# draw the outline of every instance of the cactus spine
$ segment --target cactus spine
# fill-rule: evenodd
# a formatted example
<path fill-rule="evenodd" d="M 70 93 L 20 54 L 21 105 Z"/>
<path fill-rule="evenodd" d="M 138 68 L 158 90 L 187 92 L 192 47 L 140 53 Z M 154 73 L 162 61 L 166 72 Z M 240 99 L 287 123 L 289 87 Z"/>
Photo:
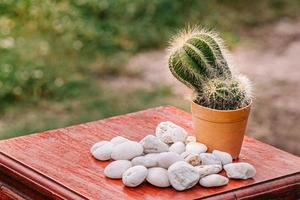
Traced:
<path fill-rule="evenodd" d="M 226 51 L 223 45 L 223 42 L 216 33 L 202 29 L 196 28 L 192 29 L 184 30 L 171 40 L 170 48 L 169 65 L 170 70 L 177 79 L 192 89 L 196 92 L 196 98 L 193 100 L 200 105 L 214 109 L 225 110 L 231 110 L 243 107 L 249 104 L 251 100 L 250 87 L 245 77 L 233 75 L 230 67 L 224 55 Z"/>

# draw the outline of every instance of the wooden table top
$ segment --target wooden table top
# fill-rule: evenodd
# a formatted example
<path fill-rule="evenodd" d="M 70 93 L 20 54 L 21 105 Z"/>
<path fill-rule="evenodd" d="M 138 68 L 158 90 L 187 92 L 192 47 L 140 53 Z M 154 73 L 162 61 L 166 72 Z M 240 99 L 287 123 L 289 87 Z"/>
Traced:
<path fill-rule="evenodd" d="M 108 163 L 95 160 L 89 152 L 91 146 L 101 140 L 110 140 L 113 136 L 121 135 L 133 140 L 139 140 L 148 134 L 153 134 L 158 122 L 169 120 L 183 127 L 192 135 L 191 115 L 172 106 L 163 106 L 138 112 L 97 121 L 73 126 L 6 140 L 0 141 L 0 172 L 11 174 L 42 191 L 47 195 L 60 199 L 182 199 L 194 199 L 208 197 L 219 199 L 230 199 L 262 193 L 269 190 L 283 187 L 300 182 L 300 158 L 251 138 L 245 137 L 239 161 L 249 162 L 255 166 L 257 173 L 253 179 L 243 180 L 231 180 L 227 186 L 208 189 L 198 185 L 187 191 L 179 192 L 172 188 L 157 188 L 145 182 L 137 188 L 129 188 L 124 186 L 121 180 L 112 180 L 104 177 L 103 170 Z"/>

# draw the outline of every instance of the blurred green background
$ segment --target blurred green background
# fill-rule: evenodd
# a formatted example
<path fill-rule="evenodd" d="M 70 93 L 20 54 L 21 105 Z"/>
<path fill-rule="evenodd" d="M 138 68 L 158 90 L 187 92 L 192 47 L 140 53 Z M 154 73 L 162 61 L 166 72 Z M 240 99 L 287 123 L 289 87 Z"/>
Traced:
<path fill-rule="evenodd" d="M 179 29 L 188 24 L 199 24 L 219 31 L 231 48 L 240 43 L 240 34 L 249 30 L 275 22 L 283 18 L 294 19 L 300 15 L 300 0 L 264 0 L 255 2 L 243 0 L 234 1 L 228 0 L 188 0 L 184 1 L 176 0 L 72 0 L 2 0 L 0 6 L 0 139 L 12 137 L 38 131 L 94 120 L 165 104 L 173 104 L 188 110 L 188 103 L 175 98 L 170 88 L 162 83 L 149 88 L 139 87 L 128 89 L 129 82 L 121 87 L 115 87 L 120 77 L 134 78 L 140 76 L 140 72 L 126 68 L 126 63 L 137 53 L 155 49 L 165 48 L 170 37 Z M 107 84 L 108 80 L 115 80 L 115 84 Z"/>

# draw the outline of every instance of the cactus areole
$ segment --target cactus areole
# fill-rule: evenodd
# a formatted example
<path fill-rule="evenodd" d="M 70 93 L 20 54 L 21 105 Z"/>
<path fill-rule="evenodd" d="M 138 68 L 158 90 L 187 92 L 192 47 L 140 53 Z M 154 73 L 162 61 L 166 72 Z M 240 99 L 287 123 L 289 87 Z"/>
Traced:
<path fill-rule="evenodd" d="M 189 28 L 182 31 L 171 40 L 169 50 L 169 68 L 173 75 L 180 81 L 193 90 L 194 96 L 191 107 L 193 122 L 194 132 L 198 141 L 207 145 L 209 151 L 216 150 L 221 150 L 230 153 L 235 159 L 239 155 L 247 123 L 251 105 L 251 86 L 249 80 L 244 76 L 231 69 L 232 65 L 227 61 L 228 54 L 221 38 L 214 32 L 196 27 L 197 28 Z"/>

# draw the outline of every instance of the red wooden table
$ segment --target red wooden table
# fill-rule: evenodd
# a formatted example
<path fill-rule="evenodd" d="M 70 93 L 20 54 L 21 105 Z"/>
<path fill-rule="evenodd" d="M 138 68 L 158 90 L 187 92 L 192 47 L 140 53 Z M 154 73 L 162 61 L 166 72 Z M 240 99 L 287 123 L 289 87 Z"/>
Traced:
<path fill-rule="evenodd" d="M 190 114 L 171 106 L 165 106 L 93 122 L 21 137 L 0 141 L 0 184 L 1 188 L 0 199 L 157 199 L 199 199 L 203 198 L 214 199 L 295 199 L 300 198 L 300 158 L 246 136 L 244 142 L 239 160 L 249 162 L 257 168 L 257 174 L 253 179 L 243 180 L 231 180 L 227 186 L 209 189 L 203 188 L 198 185 L 187 191 L 178 192 L 171 188 L 157 188 L 145 183 L 136 188 L 128 188 L 123 185 L 120 180 L 112 180 L 104 177 L 103 173 L 104 167 L 110 162 L 101 162 L 94 159 L 89 152 L 91 145 L 100 140 L 109 140 L 114 136 L 121 135 L 133 140 L 139 140 L 149 133 L 153 133 L 157 124 L 162 121 L 169 120 L 185 128 L 192 134 Z"/>

